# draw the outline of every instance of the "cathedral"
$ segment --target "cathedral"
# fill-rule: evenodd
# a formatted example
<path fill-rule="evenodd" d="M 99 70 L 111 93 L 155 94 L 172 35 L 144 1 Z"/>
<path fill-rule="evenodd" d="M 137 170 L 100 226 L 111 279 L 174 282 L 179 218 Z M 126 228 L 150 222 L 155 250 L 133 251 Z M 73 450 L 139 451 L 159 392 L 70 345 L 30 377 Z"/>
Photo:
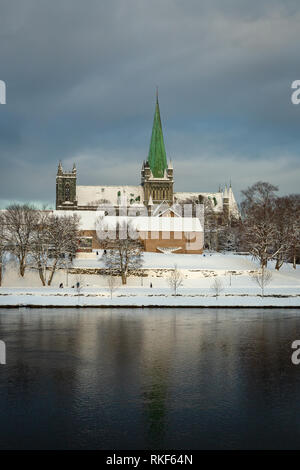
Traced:
<path fill-rule="evenodd" d="M 126 207 L 137 210 L 142 207 L 147 209 L 148 215 L 153 215 L 153 207 L 160 205 L 174 206 L 191 202 L 201 204 L 209 203 L 219 225 L 221 225 L 239 217 L 239 210 L 231 186 L 225 186 L 225 189 L 210 193 L 198 192 L 174 192 L 174 172 L 172 162 L 167 160 L 162 127 L 158 95 L 156 94 L 155 111 L 148 157 L 142 164 L 141 175 L 141 183 L 136 186 L 85 186 L 77 185 L 77 171 L 75 163 L 71 171 L 65 171 L 59 162 L 56 179 L 56 210 L 89 211 L 95 211 L 105 205 L 114 207 L 117 212 L 119 207 Z"/>

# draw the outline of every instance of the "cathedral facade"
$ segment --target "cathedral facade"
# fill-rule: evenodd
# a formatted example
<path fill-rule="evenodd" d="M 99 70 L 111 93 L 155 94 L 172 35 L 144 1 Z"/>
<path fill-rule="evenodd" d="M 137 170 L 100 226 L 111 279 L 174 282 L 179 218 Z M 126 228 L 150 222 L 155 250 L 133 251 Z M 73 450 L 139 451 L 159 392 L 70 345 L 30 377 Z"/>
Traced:
<path fill-rule="evenodd" d="M 59 162 L 56 179 L 56 210 L 90 211 L 97 210 L 101 206 L 105 205 L 114 207 L 117 212 L 119 207 L 127 207 L 136 210 L 138 215 L 138 208 L 147 209 L 148 215 L 153 215 L 153 208 L 158 205 L 166 205 L 170 206 L 188 203 L 204 204 L 208 202 L 220 225 L 240 216 L 239 211 L 231 186 L 213 193 L 196 192 L 174 192 L 174 174 L 172 162 L 167 160 L 164 141 L 158 97 L 156 97 L 155 111 L 148 157 L 142 164 L 141 175 L 141 183 L 136 186 L 85 186 L 77 185 L 77 171 L 75 163 L 71 171 L 65 171 Z"/>

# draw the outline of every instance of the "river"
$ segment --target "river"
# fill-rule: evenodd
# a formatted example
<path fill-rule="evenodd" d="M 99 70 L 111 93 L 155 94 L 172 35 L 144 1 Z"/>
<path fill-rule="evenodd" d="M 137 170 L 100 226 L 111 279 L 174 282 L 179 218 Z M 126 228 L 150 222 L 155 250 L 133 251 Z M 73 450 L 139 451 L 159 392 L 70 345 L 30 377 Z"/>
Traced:
<path fill-rule="evenodd" d="M 300 366 L 291 364 L 292 341 L 300 338 L 300 309 L 171 309 L 108 309 L 0 309 L 0 339 L 6 342 L 7 364 L 0 366 L 0 449 L 288 449 L 300 449 Z"/>

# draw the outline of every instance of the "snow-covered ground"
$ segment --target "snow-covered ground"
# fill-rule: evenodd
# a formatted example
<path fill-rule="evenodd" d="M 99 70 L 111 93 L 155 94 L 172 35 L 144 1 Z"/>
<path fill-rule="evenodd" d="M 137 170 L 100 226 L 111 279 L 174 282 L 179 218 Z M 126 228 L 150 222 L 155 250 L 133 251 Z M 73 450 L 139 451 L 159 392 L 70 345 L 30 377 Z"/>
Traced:
<path fill-rule="evenodd" d="M 143 277 L 129 277 L 127 286 L 122 286 L 120 280 L 111 300 L 106 277 L 100 274 L 68 274 L 64 271 L 60 271 L 55 274 L 51 287 L 42 287 L 37 273 L 27 271 L 24 279 L 20 279 L 15 271 L 7 271 L 4 276 L 3 286 L 0 290 L 0 306 L 24 305 L 71 306 L 178 306 L 267 306 L 300 307 L 300 266 L 295 270 L 291 265 L 285 264 L 278 273 L 274 268 L 274 263 L 270 263 L 268 267 L 272 273 L 272 280 L 266 289 L 264 299 L 260 295 L 260 289 L 254 281 L 251 274 L 258 269 L 258 264 L 249 257 L 230 253 L 206 253 L 202 255 L 161 254 L 151 253 L 144 253 Z M 168 283 L 168 276 L 175 263 L 184 276 L 183 284 L 175 297 Z M 75 268 L 85 269 L 104 268 L 100 253 L 96 259 L 76 259 L 74 263 Z M 211 285 L 216 275 L 221 280 L 223 289 L 220 295 L 217 299 Z M 80 280 L 81 289 L 79 293 L 73 287 Z M 62 281 L 64 285 L 63 290 L 58 287 Z"/>
<path fill-rule="evenodd" d="M 173 268 L 175 264 L 181 269 L 245 269 L 251 269 L 255 268 L 256 264 L 252 262 L 249 257 L 237 255 L 230 253 L 223 254 L 214 252 L 214 253 L 207 252 L 203 254 L 176 254 L 150 253 L 148 252 L 143 254 L 143 268 Z M 73 266 L 95 268 L 104 267 L 102 256 L 102 251 L 99 251 L 97 258 L 95 254 L 95 259 L 76 259 Z"/>

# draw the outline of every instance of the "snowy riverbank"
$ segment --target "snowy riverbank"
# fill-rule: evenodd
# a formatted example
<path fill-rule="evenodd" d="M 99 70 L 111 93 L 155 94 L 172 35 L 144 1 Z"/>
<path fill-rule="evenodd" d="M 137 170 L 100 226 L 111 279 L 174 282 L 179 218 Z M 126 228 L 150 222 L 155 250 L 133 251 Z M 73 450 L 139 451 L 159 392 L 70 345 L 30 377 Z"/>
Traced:
<path fill-rule="evenodd" d="M 249 256 L 241 256 L 231 253 L 207 253 L 203 255 L 169 255 L 150 253 L 144 255 L 143 276 L 130 276 L 126 286 L 120 285 L 120 278 L 111 300 L 106 276 L 102 274 L 80 274 L 80 296 L 75 288 L 70 287 L 78 282 L 78 275 L 69 273 L 62 270 L 56 273 L 51 287 L 41 287 L 37 273 L 27 271 L 24 278 L 18 277 L 15 271 L 5 273 L 3 285 L 0 289 L 0 307 L 24 306 L 71 307 L 77 306 L 98 307 L 136 307 L 160 307 L 300 307 L 300 271 L 299 266 L 295 271 L 290 264 L 285 264 L 278 273 L 274 268 L 274 263 L 269 263 L 268 269 L 272 272 L 272 280 L 265 290 L 265 297 L 261 298 L 259 286 L 253 280 L 252 273 L 258 270 L 258 265 Z M 175 262 L 183 275 L 183 283 L 178 291 L 178 295 L 174 296 L 167 279 Z M 104 266 L 100 254 L 99 259 L 81 259 L 75 260 L 73 267 L 83 272 Z M 213 281 L 217 276 L 220 280 L 222 285 L 222 291 L 219 297 L 215 297 L 212 287 Z M 64 285 L 63 290 L 58 287 L 62 281 Z"/>
<path fill-rule="evenodd" d="M 223 293 L 217 297 L 210 293 L 199 293 L 199 290 L 193 289 L 186 289 L 177 296 L 173 295 L 165 289 L 161 289 L 154 293 L 152 289 L 123 288 L 120 292 L 114 294 L 111 299 L 109 291 L 104 289 L 100 292 L 92 288 L 86 288 L 78 295 L 74 289 L 63 289 L 48 288 L 34 289 L 11 288 L 9 289 L 1 289 L 0 296 L 0 307 L 127 307 L 201 307 L 300 307 L 300 295 L 284 293 L 268 294 L 264 297 L 256 294 L 241 294 Z"/>

